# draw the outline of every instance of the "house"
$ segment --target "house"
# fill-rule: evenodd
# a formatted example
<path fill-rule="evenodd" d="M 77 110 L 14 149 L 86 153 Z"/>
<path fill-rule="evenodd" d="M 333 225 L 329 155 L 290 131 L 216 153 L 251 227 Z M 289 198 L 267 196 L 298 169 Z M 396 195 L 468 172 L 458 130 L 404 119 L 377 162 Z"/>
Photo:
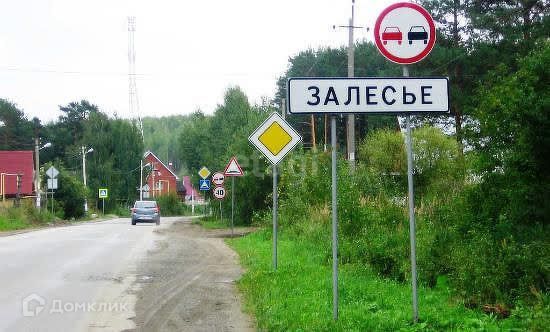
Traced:
<path fill-rule="evenodd" d="M 34 174 L 33 151 L 0 151 L 0 195 L 4 196 L 12 197 L 17 194 L 17 175 L 21 174 L 21 183 L 20 194 L 25 196 L 34 194 L 33 182 L 34 178 Z"/>
<path fill-rule="evenodd" d="M 148 164 L 152 166 L 152 172 L 148 175 L 144 189 L 147 188 L 148 190 L 144 192 L 144 198 L 151 198 L 170 193 L 177 193 L 177 185 L 176 185 L 178 178 L 172 169 L 161 161 L 153 152 L 147 151 L 144 156 L 144 165 Z"/>
<path fill-rule="evenodd" d="M 204 202 L 204 199 L 198 190 L 192 185 L 191 181 L 190 176 L 184 176 L 182 181 L 185 188 L 185 201 L 190 203 L 193 199 L 195 202 Z"/>

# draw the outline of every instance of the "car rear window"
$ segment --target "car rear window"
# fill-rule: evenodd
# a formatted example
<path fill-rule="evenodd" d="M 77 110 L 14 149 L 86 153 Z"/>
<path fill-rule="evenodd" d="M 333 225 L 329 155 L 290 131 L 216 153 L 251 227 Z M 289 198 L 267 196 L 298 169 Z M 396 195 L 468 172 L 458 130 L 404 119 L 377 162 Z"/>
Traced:
<path fill-rule="evenodd" d="M 138 208 L 154 208 L 157 206 L 156 201 L 138 201 L 135 203 L 135 207 Z"/>

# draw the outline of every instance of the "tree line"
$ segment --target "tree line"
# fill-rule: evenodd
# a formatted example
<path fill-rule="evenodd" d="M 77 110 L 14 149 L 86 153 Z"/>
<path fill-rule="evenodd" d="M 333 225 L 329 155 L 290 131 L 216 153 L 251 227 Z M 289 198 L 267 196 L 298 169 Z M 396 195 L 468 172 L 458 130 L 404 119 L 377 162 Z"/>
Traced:
<path fill-rule="evenodd" d="M 0 98 L 0 119 L 4 124 L 0 129 L 0 150 L 34 150 L 34 141 L 37 136 L 42 145 L 47 142 L 53 143 L 51 147 L 40 151 L 42 185 L 46 183 L 45 170 L 52 165 L 60 170 L 59 189 L 56 194 L 57 202 L 60 206 L 61 217 L 66 218 L 81 217 L 84 213 L 84 198 L 88 198 L 91 208 L 98 207 L 98 189 L 102 187 L 109 188 L 109 198 L 106 202 L 107 211 L 112 210 L 121 205 L 127 205 L 138 196 L 140 159 L 144 150 L 142 138 L 137 124 L 127 120 L 116 118 L 110 118 L 95 105 L 85 100 L 70 103 L 60 107 L 61 114 L 57 120 L 43 125 L 39 119 L 28 120 L 23 111 L 15 104 Z M 86 167 L 87 187 L 83 187 L 83 147 L 86 158 Z"/>

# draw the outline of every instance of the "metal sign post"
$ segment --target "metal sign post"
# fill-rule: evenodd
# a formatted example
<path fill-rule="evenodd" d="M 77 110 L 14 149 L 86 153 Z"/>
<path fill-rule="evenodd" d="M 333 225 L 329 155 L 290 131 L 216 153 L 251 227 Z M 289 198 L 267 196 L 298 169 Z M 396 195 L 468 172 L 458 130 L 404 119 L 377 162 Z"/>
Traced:
<path fill-rule="evenodd" d="M 243 176 L 244 174 L 234 155 L 230 160 L 225 169 L 223 173 L 224 177 L 228 177 L 228 176 L 232 177 L 232 191 L 231 189 L 232 197 L 231 220 L 231 237 L 234 238 L 234 216 L 235 194 L 235 176 Z"/>
<path fill-rule="evenodd" d="M 273 221 L 273 268 L 277 271 L 277 244 L 278 222 L 278 203 L 277 180 L 277 165 L 273 163 L 273 209 L 272 213 Z"/>
<path fill-rule="evenodd" d="M 275 111 L 249 136 L 249 141 L 270 161 L 273 166 L 273 207 L 272 211 L 273 217 L 273 268 L 277 270 L 277 243 L 278 221 L 278 202 L 277 179 L 277 164 L 303 139 L 288 122 Z"/>
<path fill-rule="evenodd" d="M 336 117 L 334 114 L 331 118 L 331 141 L 332 149 L 331 153 L 332 157 L 332 229 L 332 244 L 333 266 L 333 319 L 338 320 L 338 227 L 337 204 L 337 153 L 336 130 Z"/>
<path fill-rule="evenodd" d="M 235 195 L 235 179 L 236 178 L 232 177 L 232 192 L 231 190 L 232 195 L 232 199 L 231 218 L 231 236 L 233 239 L 234 235 L 234 213 Z"/>
<path fill-rule="evenodd" d="M 407 113 L 406 118 L 407 164 L 408 186 L 409 223 L 410 232 L 411 272 L 413 315 L 414 322 L 418 322 L 418 306 L 417 283 L 416 256 L 416 239 L 415 224 L 414 201 L 413 163 L 412 146 L 412 136 L 410 122 L 410 115 Z M 404 64 L 403 69 L 403 76 L 408 77 L 409 73 L 408 67 Z"/>

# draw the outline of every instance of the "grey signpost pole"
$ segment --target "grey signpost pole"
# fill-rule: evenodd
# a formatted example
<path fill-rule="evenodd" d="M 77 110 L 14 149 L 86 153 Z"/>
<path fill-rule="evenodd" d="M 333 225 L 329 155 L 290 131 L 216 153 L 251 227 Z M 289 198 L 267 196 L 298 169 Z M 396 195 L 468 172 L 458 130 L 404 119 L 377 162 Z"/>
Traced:
<path fill-rule="evenodd" d="M 278 203 L 277 198 L 278 200 L 277 185 L 277 165 L 273 163 L 273 221 L 273 266 L 274 270 L 277 270 L 277 242 L 278 222 Z"/>
<path fill-rule="evenodd" d="M 413 310 L 413 319 L 415 323 L 418 322 L 418 308 L 417 285 L 416 254 L 416 244 L 415 223 L 414 200 L 413 166 L 412 143 L 412 138 L 410 122 L 410 115 L 406 114 L 406 127 L 407 135 L 406 134 L 407 151 L 408 187 L 409 223 L 410 233 L 411 267 L 412 298 Z M 403 68 L 403 76 L 408 78 L 409 74 L 408 67 L 404 65 Z"/>
<path fill-rule="evenodd" d="M 231 219 L 231 236 L 233 239 L 234 235 L 234 212 L 235 194 L 235 178 L 233 175 L 232 180 L 232 200 Z"/>
<path fill-rule="evenodd" d="M 338 234 L 337 205 L 337 163 L 336 130 L 336 117 L 334 114 L 331 118 L 331 133 L 332 155 L 332 243 L 333 265 L 333 319 L 338 320 Z"/>

